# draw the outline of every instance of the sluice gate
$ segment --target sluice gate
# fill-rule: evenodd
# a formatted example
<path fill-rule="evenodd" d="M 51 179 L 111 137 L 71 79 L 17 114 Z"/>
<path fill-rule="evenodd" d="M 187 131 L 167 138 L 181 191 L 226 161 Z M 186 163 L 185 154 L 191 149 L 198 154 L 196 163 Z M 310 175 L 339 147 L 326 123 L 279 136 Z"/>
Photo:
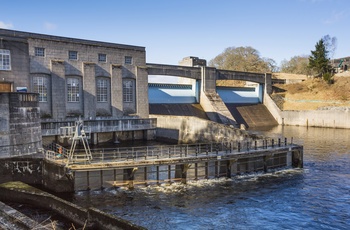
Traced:
<path fill-rule="evenodd" d="M 85 163 L 80 160 L 76 162 L 66 163 L 67 160 L 61 156 L 58 157 L 49 151 L 43 166 L 44 170 L 44 182 L 46 186 L 56 191 L 74 191 L 126 186 L 131 188 L 137 185 L 148 185 L 166 183 L 180 182 L 184 183 L 188 180 L 210 179 L 222 177 L 231 177 L 242 174 L 260 171 L 265 172 L 271 169 L 287 167 L 303 167 L 303 147 L 292 143 L 287 144 L 286 138 L 284 141 L 264 140 L 260 140 L 249 143 L 234 142 L 185 145 L 159 146 L 152 146 L 125 148 L 92 150 L 92 159 L 89 163 Z"/>

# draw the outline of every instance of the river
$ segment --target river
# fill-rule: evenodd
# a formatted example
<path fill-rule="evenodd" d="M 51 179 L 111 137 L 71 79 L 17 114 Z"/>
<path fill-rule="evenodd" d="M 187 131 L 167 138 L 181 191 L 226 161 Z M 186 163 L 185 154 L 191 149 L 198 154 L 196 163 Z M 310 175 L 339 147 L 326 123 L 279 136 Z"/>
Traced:
<path fill-rule="evenodd" d="M 150 229 L 350 229 L 350 130 L 338 129 L 296 127 L 283 127 L 279 126 L 269 130 L 256 132 L 275 137 L 293 137 L 293 142 L 304 145 L 304 169 L 286 169 L 265 174 L 259 173 L 240 176 L 230 179 L 219 178 L 221 179 L 203 180 L 190 182 L 186 185 L 178 184 L 143 187 L 138 187 L 133 190 L 118 188 L 101 191 L 79 192 L 73 195 L 72 202 L 85 207 L 92 206 L 123 218 Z"/>

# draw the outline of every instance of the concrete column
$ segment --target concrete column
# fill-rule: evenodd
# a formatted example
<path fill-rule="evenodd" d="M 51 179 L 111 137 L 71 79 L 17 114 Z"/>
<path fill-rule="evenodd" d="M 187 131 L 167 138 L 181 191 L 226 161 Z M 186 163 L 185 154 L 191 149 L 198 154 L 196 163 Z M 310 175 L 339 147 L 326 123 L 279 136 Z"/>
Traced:
<path fill-rule="evenodd" d="M 66 97 L 67 99 L 66 91 L 66 87 L 65 70 L 64 61 L 58 60 L 51 60 L 51 85 L 52 83 L 51 89 L 52 109 L 51 107 L 52 114 L 52 118 L 57 119 L 64 119 L 66 116 Z"/>
<path fill-rule="evenodd" d="M 268 165 L 269 167 L 268 162 L 268 161 L 273 158 L 273 157 L 272 153 L 271 155 L 267 155 L 263 156 L 264 168 L 264 172 L 267 172 L 268 170 Z"/>
<path fill-rule="evenodd" d="M 160 182 L 160 178 L 159 171 L 160 173 L 159 169 L 159 165 L 157 165 L 156 168 L 156 180 L 158 185 Z"/>
<path fill-rule="evenodd" d="M 176 165 L 175 168 L 175 178 L 181 178 L 181 183 L 186 184 L 187 182 L 187 170 L 190 168 L 190 164 L 183 164 L 181 165 Z"/>
<path fill-rule="evenodd" d="M 205 179 L 208 179 L 209 177 L 209 163 L 207 162 L 205 162 Z"/>
<path fill-rule="evenodd" d="M 145 187 L 147 185 L 148 177 L 148 168 L 146 167 L 144 167 L 144 175 Z"/>
<path fill-rule="evenodd" d="M 291 167 L 292 165 L 292 152 L 290 151 L 288 151 L 286 155 L 286 163 L 287 167 Z"/>
<path fill-rule="evenodd" d="M 128 188 L 131 189 L 135 188 L 134 187 L 134 176 L 136 172 L 139 169 L 137 168 L 127 168 L 129 169 L 124 169 L 124 175 L 127 176 L 123 179 L 126 180 L 128 184 Z"/>
<path fill-rule="evenodd" d="M 303 149 L 301 148 L 302 149 L 293 150 L 292 153 L 292 166 L 294 167 L 303 168 Z"/>
<path fill-rule="evenodd" d="M 98 144 L 98 133 L 93 133 L 89 134 L 91 135 L 91 144 L 96 145 Z"/>
<path fill-rule="evenodd" d="M 216 77 L 217 73 L 215 68 L 208 68 L 205 66 L 201 66 L 201 87 L 203 92 L 216 92 Z"/>
<path fill-rule="evenodd" d="M 95 119 L 96 117 L 96 88 L 95 67 L 95 63 L 83 63 L 83 93 L 84 113 L 84 118 L 87 119 Z"/>
<path fill-rule="evenodd" d="M 144 67 L 136 66 L 135 74 L 136 76 L 136 114 L 140 117 L 144 118 L 148 118 L 149 116 L 149 112 L 148 91 L 148 76 L 147 69 Z"/>
<path fill-rule="evenodd" d="M 227 174 L 226 175 L 227 178 L 231 178 L 231 171 L 232 161 L 228 160 L 229 161 L 226 161 Z"/>
<path fill-rule="evenodd" d="M 170 185 L 171 183 L 171 165 L 168 165 L 168 179 Z"/>
<path fill-rule="evenodd" d="M 112 116 L 115 117 L 122 117 L 123 115 L 123 100 L 122 71 L 122 66 L 120 65 L 116 65 L 112 64 L 110 68 L 111 78 L 111 96 Z"/>
<path fill-rule="evenodd" d="M 272 79 L 272 74 L 270 73 L 265 73 L 265 90 L 266 94 L 270 95 L 271 93 L 272 95 L 272 82 L 271 77 Z"/>

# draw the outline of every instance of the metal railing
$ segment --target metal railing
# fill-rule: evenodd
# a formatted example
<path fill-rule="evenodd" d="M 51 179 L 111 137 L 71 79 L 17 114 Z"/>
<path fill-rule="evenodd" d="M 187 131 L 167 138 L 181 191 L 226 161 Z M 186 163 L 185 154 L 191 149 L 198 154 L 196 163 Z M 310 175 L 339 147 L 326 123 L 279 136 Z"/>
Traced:
<path fill-rule="evenodd" d="M 286 139 L 288 138 L 280 139 L 264 139 L 251 142 L 231 142 L 207 143 L 184 145 L 169 145 L 149 146 L 131 147 L 111 148 L 91 149 L 92 157 L 93 157 L 91 163 L 126 162 L 134 161 L 132 162 L 142 161 L 163 159 L 188 158 L 210 156 L 217 156 L 234 153 L 248 152 L 265 149 L 273 149 L 282 147 L 293 146 L 293 137 L 288 144 Z M 56 144 L 52 144 L 51 149 L 48 147 L 45 148 L 57 152 L 55 153 L 58 154 L 57 150 L 62 147 Z M 69 150 L 63 148 L 62 157 L 68 156 Z M 79 150 L 77 150 L 75 154 L 80 155 Z M 63 159 L 55 157 L 50 160 L 61 159 Z"/>
<path fill-rule="evenodd" d="M 151 118 L 149 119 L 129 119 L 93 120 L 84 120 L 84 124 L 85 130 L 89 130 L 89 132 L 94 133 L 104 132 L 125 131 L 143 130 L 152 129 L 156 129 L 156 118 Z M 42 136 L 62 135 L 61 127 L 71 127 L 75 125 L 75 121 L 42 121 L 41 126 Z"/>

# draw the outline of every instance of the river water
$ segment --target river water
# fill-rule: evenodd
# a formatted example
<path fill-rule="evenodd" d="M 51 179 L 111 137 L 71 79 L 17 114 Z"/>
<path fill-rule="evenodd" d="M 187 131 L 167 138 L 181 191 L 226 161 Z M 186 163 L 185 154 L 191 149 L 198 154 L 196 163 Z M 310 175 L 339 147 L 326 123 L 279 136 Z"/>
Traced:
<path fill-rule="evenodd" d="M 259 173 L 241 176 L 230 179 L 217 179 L 196 181 L 190 182 L 186 185 L 178 184 L 143 187 L 138 187 L 132 191 L 120 188 L 101 191 L 78 192 L 71 198 L 73 202 L 84 207 L 92 206 L 123 218 L 150 229 L 350 229 L 350 130 L 300 127 L 283 127 L 279 126 L 269 130 L 256 132 L 275 137 L 293 137 L 293 142 L 304 145 L 304 169 L 287 169 L 263 174 Z"/>

